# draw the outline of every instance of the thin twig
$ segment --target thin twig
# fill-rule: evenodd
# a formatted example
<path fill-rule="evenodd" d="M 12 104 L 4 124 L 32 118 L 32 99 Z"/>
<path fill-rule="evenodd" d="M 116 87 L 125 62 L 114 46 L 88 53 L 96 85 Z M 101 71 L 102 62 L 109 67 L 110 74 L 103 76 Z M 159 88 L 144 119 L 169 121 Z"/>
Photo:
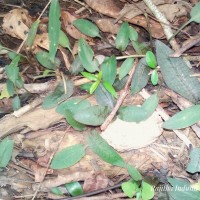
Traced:
<path fill-rule="evenodd" d="M 102 131 L 104 131 L 110 123 L 114 117 L 117 112 L 123 101 L 127 95 L 129 91 L 129 86 L 130 84 L 135 71 L 135 69 L 138 63 L 138 60 L 136 60 L 133 67 L 131 71 L 128 79 L 124 88 L 124 89 L 121 94 L 113 110 L 110 114 L 106 119 L 103 124 L 102 124 L 100 128 L 101 128 Z"/>

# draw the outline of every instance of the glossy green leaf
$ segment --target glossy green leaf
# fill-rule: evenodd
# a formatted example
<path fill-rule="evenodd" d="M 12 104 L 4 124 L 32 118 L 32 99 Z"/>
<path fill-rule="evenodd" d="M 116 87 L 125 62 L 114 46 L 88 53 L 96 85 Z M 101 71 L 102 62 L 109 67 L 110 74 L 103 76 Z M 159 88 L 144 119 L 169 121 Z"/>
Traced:
<path fill-rule="evenodd" d="M 121 185 L 121 187 L 124 193 L 130 198 L 131 198 L 136 194 L 139 189 L 137 184 L 135 182 L 129 181 L 127 182 L 123 182 Z"/>
<path fill-rule="evenodd" d="M 104 80 L 103 85 L 108 92 L 114 97 L 117 98 L 117 94 L 115 90 L 111 84 L 109 82 L 105 81 Z"/>
<path fill-rule="evenodd" d="M 192 9 L 190 13 L 191 19 L 191 21 L 193 21 L 197 23 L 200 23 L 200 11 L 199 13 L 200 9 L 200 2 L 198 2 Z"/>
<path fill-rule="evenodd" d="M 63 195 L 64 193 L 58 188 L 60 187 L 53 187 L 52 189 L 51 187 L 51 192 L 56 195 Z"/>
<path fill-rule="evenodd" d="M 96 154 L 103 160 L 106 162 L 116 166 L 123 167 L 126 165 L 123 159 L 108 143 L 102 138 L 98 132 L 94 131 L 89 135 L 88 139 L 88 143 L 90 147 L 93 151 Z"/>
<path fill-rule="evenodd" d="M 26 45 L 30 48 L 31 48 L 34 42 L 35 38 L 38 28 L 40 22 L 41 21 L 37 19 L 31 26 L 31 28 L 30 28 L 26 42 Z"/>
<path fill-rule="evenodd" d="M 1 141 L 0 146 L 0 168 L 3 168 L 7 166 L 11 158 L 13 150 L 14 145 L 14 141 L 12 140 L 7 139 L 9 138 L 5 138 Z"/>
<path fill-rule="evenodd" d="M 137 41 L 138 39 L 138 34 L 136 30 L 136 29 L 131 26 L 129 26 L 129 39 L 132 41 Z"/>
<path fill-rule="evenodd" d="M 81 62 L 84 67 L 87 71 L 92 73 L 98 70 L 98 61 L 95 59 L 93 59 L 94 55 L 94 53 L 91 48 L 87 43 L 85 40 L 86 39 L 81 38 L 80 40 L 79 38 L 78 47 L 78 54 Z"/>
<path fill-rule="evenodd" d="M 168 47 L 168 46 L 163 43 L 157 40 L 155 44 L 156 48 L 156 53 L 158 65 L 160 66 L 160 70 L 162 74 L 164 80 L 167 86 L 171 89 L 176 92 L 190 101 L 194 103 L 197 103 L 200 99 L 200 83 L 197 78 L 198 77 L 192 77 L 193 72 L 192 71 L 187 65 L 185 61 L 180 57 L 181 58 L 173 58 L 169 56 L 175 52 Z"/>
<path fill-rule="evenodd" d="M 147 51 L 146 56 L 145 54 L 146 63 L 149 67 L 153 69 L 156 68 L 156 64 L 157 65 L 155 56 L 152 51 Z"/>
<path fill-rule="evenodd" d="M 144 58 L 143 58 L 139 61 L 138 65 L 135 70 L 131 83 L 131 92 L 134 94 L 138 93 L 141 90 L 147 85 L 149 78 L 149 76 L 150 68 L 146 66 L 146 63 Z"/>
<path fill-rule="evenodd" d="M 97 81 L 98 80 L 97 76 L 96 76 L 93 74 L 86 72 L 81 72 L 82 75 L 86 78 L 92 81 Z"/>
<path fill-rule="evenodd" d="M 55 61 L 55 57 L 57 50 L 59 42 L 59 38 L 61 25 L 60 18 L 60 9 L 59 0 L 52 0 L 50 6 L 49 17 L 48 30 L 49 42 L 50 40 L 49 49 L 49 59 L 53 64 Z"/>
<path fill-rule="evenodd" d="M 89 94 L 93 94 L 95 90 L 96 90 L 100 83 L 101 82 L 97 80 L 97 81 L 92 84 L 89 91 L 91 93 Z"/>
<path fill-rule="evenodd" d="M 96 100 L 99 105 L 107 106 L 112 109 L 114 108 L 115 102 L 115 101 L 111 94 L 105 89 L 101 83 L 100 83 L 97 89 L 95 90 L 94 95 Z"/>
<path fill-rule="evenodd" d="M 95 24 L 88 20 L 84 19 L 78 19 L 74 21 L 73 20 L 73 25 L 80 31 L 84 34 L 90 37 L 98 37 L 102 38 L 101 37 L 99 33 L 99 29 Z"/>
<path fill-rule="evenodd" d="M 7 78 L 6 84 L 7 90 L 9 94 L 9 96 L 11 96 L 12 97 L 15 93 L 15 87 L 13 83 L 13 82 L 8 79 Z"/>
<path fill-rule="evenodd" d="M 105 59 L 101 66 L 101 69 L 103 74 L 102 78 L 103 76 L 103 81 L 107 81 L 108 82 L 112 85 L 114 82 L 116 77 L 117 71 L 117 62 L 115 56 L 111 56 L 111 57 Z"/>
<path fill-rule="evenodd" d="M 60 102 L 69 98 L 73 93 L 73 82 L 69 79 L 67 79 L 66 84 L 67 89 L 67 93 L 65 95 L 64 91 L 65 92 L 64 88 L 63 83 L 61 83 L 57 86 L 53 92 L 44 98 L 42 106 L 45 109 L 49 109 L 54 107 Z"/>
<path fill-rule="evenodd" d="M 131 176 L 134 181 L 138 181 L 142 180 L 142 177 L 140 173 L 136 168 L 131 165 L 128 164 L 127 167 L 128 172 L 130 176 Z"/>
<path fill-rule="evenodd" d="M 102 124 L 105 120 L 109 114 L 110 112 L 111 111 L 107 107 L 99 105 L 95 105 L 85 109 L 83 109 L 75 113 L 74 116 L 75 120 L 83 124 L 94 126 L 98 126 Z"/>
<path fill-rule="evenodd" d="M 200 121 L 200 105 L 194 105 L 176 114 L 168 120 L 164 122 L 162 127 L 166 129 L 180 129 L 185 128 L 194 124 Z"/>
<path fill-rule="evenodd" d="M 21 104 L 19 96 L 17 96 L 13 98 L 12 101 L 12 107 L 14 111 L 18 110 L 21 106 Z"/>
<path fill-rule="evenodd" d="M 126 48 L 129 42 L 129 26 L 127 22 L 123 22 L 120 28 L 118 34 L 117 32 L 116 43 L 116 48 L 120 50 L 120 51 L 124 51 Z"/>
<path fill-rule="evenodd" d="M 81 144 L 77 144 L 63 149 L 57 153 L 55 155 L 52 160 L 50 167 L 53 169 L 62 169 L 70 167 L 74 165 L 82 159 L 85 155 L 85 149 Z"/>
<path fill-rule="evenodd" d="M 13 61 L 9 64 L 11 65 L 6 65 L 5 68 L 6 74 L 9 80 L 13 82 L 15 85 L 16 80 L 18 79 L 19 73 L 19 69 L 18 64 L 20 60 L 21 57 L 18 55 L 12 60 Z"/>
<path fill-rule="evenodd" d="M 65 184 L 66 189 L 67 189 L 71 196 L 76 197 L 74 196 L 78 196 L 84 194 L 83 189 L 79 182 L 73 182 Z"/>
<path fill-rule="evenodd" d="M 122 64 L 119 71 L 119 80 L 120 80 L 126 76 L 130 71 L 133 67 L 134 59 L 132 58 L 127 58 Z"/>
<path fill-rule="evenodd" d="M 40 51 L 36 53 L 36 57 L 39 63 L 43 66 L 49 69 L 54 70 L 57 68 L 55 67 L 60 65 L 60 62 L 56 57 L 55 62 L 56 63 L 52 63 L 49 58 L 49 53 L 45 51 Z"/>
<path fill-rule="evenodd" d="M 153 85 L 157 85 L 158 83 L 158 74 L 157 70 L 153 70 L 151 76 L 151 82 Z"/>
<path fill-rule="evenodd" d="M 155 195 L 153 186 L 144 181 L 142 181 L 142 200 L 149 200 L 153 198 L 154 196 Z"/>
<path fill-rule="evenodd" d="M 71 52 L 70 43 L 68 38 L 66 34 L 61 30 L 60 29 L 59 38 L 59 44 L 63 47 L 69 49 L 70 53 Z"/>
<path fill-rule="evenodd" d="M 200 164 L 199 166 L 200 160 L 200 148 L 194 148 L 196 149 L 192 149 L 189 156 L 190 156 L 190 161 L 187 165 L 187 169 L 186 169 L 188 172 L 193 174 L 196 173 L 200 172 Z"/>

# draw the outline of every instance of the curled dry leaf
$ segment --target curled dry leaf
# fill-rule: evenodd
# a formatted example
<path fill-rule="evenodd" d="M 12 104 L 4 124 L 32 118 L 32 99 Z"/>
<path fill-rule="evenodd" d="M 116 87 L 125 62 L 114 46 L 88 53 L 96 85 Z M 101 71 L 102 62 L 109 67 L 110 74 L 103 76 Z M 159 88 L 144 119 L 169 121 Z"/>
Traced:
<path fill-rule="evenodd" d="M 4 16 L 3 21 L 2 28 L 4 29 L 5 33 L 11 35 L 12 37 L 16 37 L 16 38 L 24 40 L 26 37 L 29 31 L 29 27 L 31 26 L 32 22 L 32 20 L 27 10 L 23 9 L 14 9 L 12 10 Z"/>
<path fill-rule="evenodd" d="M 108 127 L 101 135 L 112 147 L 121 152 L 129 151 L 129 150 L 142 148 L 154 142 L 162 133 L 161 123 L 162 121 L 159 115 L 155 112 L 153 115 L 146 120 L 139 123 L 133 122 L 127 122 L 123 121 L 118 118 L 111 124 Z"/>

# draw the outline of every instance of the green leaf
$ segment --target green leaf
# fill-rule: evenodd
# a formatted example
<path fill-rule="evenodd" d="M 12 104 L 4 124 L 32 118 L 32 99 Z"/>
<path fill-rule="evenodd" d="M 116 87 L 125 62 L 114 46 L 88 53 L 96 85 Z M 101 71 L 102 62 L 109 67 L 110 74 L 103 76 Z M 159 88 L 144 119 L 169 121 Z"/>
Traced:
<path fill-rule="evenodd" d="M 146 55 L 145 56 L 146 62 L 149 67 L 153 69 L 155 69 L 157 64 L 156 61 L 155 55 L 154 55 L 152 51 L 147 51 Z"/>
<path fill-rule="evenodd" d="M 124 51 L 126 48 L 129 42 L 129 26 L 127 22 L 123 22 L 120 28 L 118 34 L 117 32 L 116 43 L 116 48 L 120 50 L 120 51 Z"/>
<path fill-rule="evenodd" d="M 115 102 L 114 98 L 111 95 L 103 86 L 101 83 L 100 83 L 96 90 L 95 91 L 94 96 L 95 94 L 95 98 L 98 104 L 100 105 L 107 106 L 112 109 L 114 108 Z"/>
<path fill-rule="evenodd" d="M 62 169 L 70 167 L 74 165 L 81 160 L 81 158 L 85 156 L 85 151 L 84 147 L 80 144 L 76 144 L 76 145 L 71 146 L 67 148 L 63 149 L 57 153 L 55 155 L 53 159 L 52 160 L 50 167 L 53 169 Z"/>
<path fill-rule="evenodd" d="M 71 196 L 76 197 L 74 196 L 78 196 L 84 194 L 83 189 L 79 182 L 73 182 L 65 184 L 66 189 L 67 189 Z"/>
<path fill-rule="evenodd" d="M 96 76 L 93 74 L 86 72 L 81 72 L 82 75 L 86 78 L 92 81 L 97 81 L 98 80 L 97 76 Z"/>
<path fill-rule="evenodd" d="M 55 57 L 57 50 L 59 42 L 59 37 L 61 25 L 60 19 L 60 9 L 59 0 L 52 0 L 50 6 L 49 17 L 48 30 L 48 34 L 50 43 L 49 48 L 49 60 L 53 63 L 54 63 Z"/>
<path fill-rule="evenodd" d="M 93 83 L 89 82 L 91 83 L 85 83 L 87 84 L 80 85 L 80 89 L 83 90 L 87 91 L 88 92 L 89 92 L 91 87 Z"/>
<path fill-rule="evenodd" d="M 1 141 L 0 146 L 0 168 L 3 168 L 7 166 L 11 158 L 13 150 L 14 145 L 14 141 L 12 140 L 7 139 L 9 138 L 5 138 Z"/>
<path fill-rule="evenodd" d="M 142 181 L 142 200 L 149 200 L 153 198 L 154 196 L 155 195 L 153 186 L 152 186 L 144 181 Z"/>
<path fill-rule="evenodd" d="M 146 65 L 145 59 L 143 57 L 139 62 L 137 67 L 136 68 L 132 79 L 131 86 L 131 92 L 134 94 L 138 93 L 141 90 L 147 85 L 149 78 L 150 67 L 149 69 Z"/>
<path fill-rule="evenodd" d="M 190 173 L 194 174 L 195 173 L 200 172 L 200 164 L 199 166 L 200 160 L 200 148 L 194 148 L 196 149 L 192 149 L 189 156 L 190 156 L 190 161 L 187 165 L 187 169 L 186 170 Z"/>
<path fill-rule="evenodd" d="M 142 180 L 142 177 L 140 173 L 136 168 L 131 165 L 128 164 L 127 167 L 128 172 L 130 176 L 131 176 L 134 181 L 138 181 Z"/>
<path fill-rule="evenodd" d="M 117 94 L 115 90 L 111 84 L 109 82 L 105 81 L 104 80 L 103 85 L 108 92 L 114 97 L 117 98 Z"/>
<path fill-rule="evenodd" d="M 12 106 L 14 111 L 18 110 L 21 106 L 21 104 L 19 96 L 17 96 L 13 98 L 12 101 Z"/>
<path fill-rule="evenodd" d="M 66 34 L 61 30 L 60 29 L 59 38 L 59 44 L 63 47 L 69 49 L 70 53 L 71 52 L 70 43 L 68 38 Z"/>
<path fill-rule="evenodd" d="M 81 38 L 80 40 L 79 38 L 78 47 L 78 54 L 81 62 L 84 67 L 87 71 L 92 73 L 98 70 L 98 62 L 95 58 L 93 61 L 94 53 L 91 48 L 87 43 L 85 40 L 86 39 Z"/>
<path fill-rule="evenodd" d="M 76 75 L 83 71 L 84 69 L 84 68 L 78 55 L 77 55 L 72 63 L 70 68 L 70 72 L 74 75 Z"/>
<path fill-rule="evenodd" d="M 158 83 L 158 74 L 157 70 L 153 70 L 151 76 L 151 82 L 153 85 L 157 85 Z"/>
<path fill-rule="evenodd" d="M 197 23 L 200 23 L 200 11 L 199 13 L 200 9 L 200 2 L 198 2 L 192 9 L 190 13 L 191 18 L 190 21 L 193 21 Z"/>
<path fill-rule="evenodd" d="M 129 26 L 129 39 L 132 41 L 137 41 L 138 39 L 138 34 L 136 30 L 136 29 L 131 26 Z"/>
<path fill-rule="evenodd" d="M 142 43 L 138 41 L 131 41 L 133 47 L 137 54 L 142 55 L 142 54 L 146 54 L 146 52 L 147 52 L 149 48 L 148 47 L 145 43 Z"/>
<path fill-rule="evenodd" d="M 128 78 L 128 76 L 125 76 L 124 78 L 120 80 L 117 78 L 116 78 L 114 83 L 113 86 L 114 87 L 116 91 L 118 91 L 122 90 L 125 86 L 127 82 Z"/>
<path fill-rule="evenodd" d="M 49 57 L 49 53 L 48 53 L 45 51 L 40 51 L 36 53 L 36 58 L 41 65 L 51 70 L 55 70 L 57 65 L 58 67 L 60 64 L 60 60 L 59 60 L 56 58 L 54 63 L 50 61 Z"/>
<path fill-rule="evenodd" d="M 5 85 L 2 90 L 1 92 L 0 99 L 0 100 L 4 98 L 7 98 L 7 100 L 10 96 L 7 89 L 7 86 Z"/>
<path fill-rule="evenodd" d="M 159 41 L 156 41 L 156 52 L 158 64 L 160 66 L 160 70 L 162 74 L 164 80 L 167 86 L 171 89 L 176 92 L 190 101 L 194 103 L 197 103 L 200 99 L 200 83 L 196 77 L 192 77 L 193 72 L 189 68 L 185 62 L 181 57 L 179 58 L 173 58 L 169 56 L 175 52 L 168 47 L 168 46 L 163 43 Z"/>
<path fill-rule="evenodd" d="M 97 80 L 97 81 L 92 84 L 90 88 L 90 92 L 89 90 L 90 94 L 93 94 L 95 90 L 96 90 L 100 83 L 101 82 Z"/>
<path fill-rule="evenodd" d="M 96 106 L 92 106 L 85 109 L 83 109 L 75 113 L 74 116 L 75 120 L 83 124 L 94 126 L 98 126 L 102 124 L 105 120 L 109 114 L 110 112 L 111 111 L 107 107 L 99 105 L 94 105 Z"/>
<path fill-rule="evenodd" d="M 57 187 L 53 187 L 52 189 L 51 187 L 51 192 L 56 195 L 63 195 L 64 193 Z"/>
<path fill-rule="evenodd" d="M 35 38 L 38 28 L 40 22 L 41 21 L 37 19 L 31 26 L 31 28 L 30 28 L 26 42 L 26 45 L 30 48 L 31 48 L 34 42 Z"/>
<path fill-rule="evenodd" d="M 20 58 L 21 58 L 18 54 L 12 61 L 10 64 L 10 65 L 5 66 L 5 69 L 8 79 L 14 83 L 14 85 L 17 79 L 18 79 L 19 73 L 19 69 L 18 64 L 20 60 Z"/>
<path fill-rule="evenodd" d="M 137 184 L 135 182 L 129 181 L 127 182 L 123 182 L 121 185 L 121 187 L 124 193 L 130 198 L 131 198 L 136 194 L 139 189 Z"/>
<path fill-rule="evenodd" d="M 117 71 L 117 62 L 115 56 L 111 56 L 111 57 L 105 59 L 101 66 L 101 68 L 103 75 L 103 81 L 107 81 L 108 82 L 112 85 L 114 82 L 116 77 Z"/>
<path fill-rule="evenodd" d="M 134 59 L 132 58 L 127 58 L 122 64 L 119 71 L 119 80 L 120 80 L 126 76 L 130 71 L 133 67 Z"/>
<path fill-rule="evenodd" d="M 176 114 L 168 120 L 164 122 L 162 127 L 166 129 L 180 129 L 185 128 L 194 124 L 200 121 L 200 105 L 194 105 Z"/>
<path fill-rule="evenodd" d="M 15 87 L 13 83 L 13 82 L 8 79 L 7 78 L 6 84 L 7 90 L 9 94 L 9 96 L 11 96 L 12 97 L 15 93 Z"/>
<path fill-rule="evenodd" d="M 65 90 L 64 89 L 63 83 L 60 83 L 51 94 L 45 97 L 43 102 L 42 107 L 45 109 L 49 109 L 54 107 L 60 102 L 70 97 L 73 93 L 73 82 L 69 79 L 67 79 L 66 84 L 67 88 L 67 92 L 68 93 L 64 94 Z"/>
<path fill-rule="evenodd" d="M 99 28 L 93 23 L 88 20 L 82 19 L 78 19 L 74 21 L 73 20 L 73 25 L 80 31 L 84 34 L 90 37 L 98 37 L 102 38 L 101 37 L 99 33 Z"/>
<path fill-rule="evenodd" d="M 96 154 L 103 160 L 106 162 L 116 166 L 123 167 L 127 166 L 126 165 L 123 159 L 108 143 L 100 136 L 98 132 L 94 131 L 89 135 L 88 139 L 88 143 L 90 147 L 93 151 Z"/>

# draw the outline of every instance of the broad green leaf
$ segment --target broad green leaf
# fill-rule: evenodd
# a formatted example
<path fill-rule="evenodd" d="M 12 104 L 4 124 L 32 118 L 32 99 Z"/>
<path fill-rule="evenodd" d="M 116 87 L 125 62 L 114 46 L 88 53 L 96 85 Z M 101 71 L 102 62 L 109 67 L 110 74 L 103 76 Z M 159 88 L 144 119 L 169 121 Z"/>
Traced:
<path fill-rule="evenodd" d="M 6 83 L 7 91 L 10 97 L 11 96 L 12 97 L 15 93 L 15 87 L 13 83 L 13 82 L 8 79 L 7 79 Z"/>
<path fill-rule="evenodd" d="M 59 60 L 56 58 L 54 63 L 51 62 L 49 58 L 49 54 L 45 51 L 40 51 L 36 53 L 36 57 L 39 63 L 43 66 L 51 70 L 55 70 L 57 65 L 58 67 L 60 64 L 60 60 Z"/>
<path fill-rule="evenodd" d="M 111 94 L 105 89 L 101 83 L 100 83 L 97 89 L 95 90 L 94 95 L 96 100 L 98 104 L 105 106 L 107 106 L 112 109 L 114 108 L 115 102 L 115 101 Z"/>
<path fill-rule="evenodd" d="M 136 168 L 131 165 L 128 164 L 127 167 L 128 172 L 130 176 L 131 176 L 134 181 L 138 181 L 142 180 L 142 177 L 140 173 Z"/>
<path fill-rule="evenodd" d="M 173 186 L 173 188 L 169 190 L 167 190 L 169 196 L 173 198 L 173 200 L 196 200 L 200 199 L 200 192 L 193 189 L 189 183 L 190 182 L 188 182 L 184 180 L 176 179 L 172 178 L 168 178 L 168 182 Z"/>
<path fill-rule="evenodd" d="M 180 129 L 185 128 L 194 124 L 200 121 L 200 105 L 194 105 L 190 107 L 185 109 L 185 110 L 179 112 L 172 117 L 168 120 L 164 122 L 162 127 L 166 129 Z"/>
<path fill-rule="evenodd" d="M 157 85 L 158 83 L 158 74 L 157 70 L 153 70 L 151 76 L 151 82 L 153 85 Z"/>
<path fill-rule="evenodd" d="M 14 111 L 18 110 L 21 106 L 21 104 L 19 96 L 17 96 L 13 98 L 12 101 L 12 107 Z"/>
<path fill-rule="evenodd" d="M 98 70 L 98 62 L 95 58 L 93 61 L 94 53 L 91 48 L 87 43 L 85 40 L 86 39 L 81 38 L 80 40 L 79 38 L 78 47 L 78 54 L 81 62 L 84 67 L 87 71 L 92 73 Z"/>
<path fill-rule="evenodd" d="M 78 196 L 84 194 L 83 189 L 80 183 L 78 182 L 73 182 L 65 184 L 66 189 L 67 189 L 71 196 L 76 197 L 74 196 Z"/>
<path fill-rule="evenodd" d="M 49 59 L 53 64 L 55 61 L 55 57 L 57 50 L 59 42 L 59 37 L 61 25 L 60 19 L 60 9 L 59 0 L 52 0 L 50 6 L 49 17 L 48 30 L 48 34 L 50 43 L 49 48 Z"/>
<path fill-rule="evenodd" d="M 73 20 L 73 25 L 80 31 L 84 34 L 90 37 L 98 37 L 102 38 L 101 37 L 99 33 L 99 29 L 95 24 L 88 20 L 84 19 L 78 19 L 74 21 Z"/>
<path fill-rule="evenodd" d="M 91 93 L 89 94 L 93 94 L 95 90 L 96 90 L 100 83 L 101 82 L 97 80 L 97 81 L 92 84 L 89 91 Z"/>
<path fill-rule="evenodd" d="M 45 97 L 43 102 L 42 107 L 45 109 L 49 109 L 54 107 L 60 102 L 69 98 L 73 93 L 73 82 L 69 79 L 67 79 L 66 84 L 67 89 L 67 93 L 65 95 L 64 91 L 65 92 L 64 88 L 63 83 L 60 83 L 51 94 Z"/>
<path fill-rule="evenodd" d="M 98 80 L 97 76 L 96 76 L 93 74 L 86 72 L 81 72 L 82 75 L 86 78 L 92 81 L 97 81 Z"/>
<path fill-rule="evenodd" d="M 88 139 L 88 143 L 90 147 L 93 151 L 96 154 L 103 160 L 106 162 L 116 166 L 123 167 L 126 165 L 123 159 L 108 143 L 100 136 L 98 132 L 94 131 L 89 135 Z"/>
<path fill-rule="evenodd" d="M 5 68 L 6 74 L 9 80 L 13 82 L 15 85 L 16 80 L 18 79 L 19 73 L 19 69 L 18 64 L 20 60 L 21 57 L 18 55 L 12 60 L 13 61 L 9 64 L 11 65 L 6 65 Z"/>
<path fill-rule="evenodd" d="M 70 70 L 71 74 L 76 75 L 85 70 L 84 69 L 84 68 L 78 55 L 77 55 L 71 65 Z"/>
<path fill-rule="evenodd" d="M 160 66 L 160 70 L 162 74 L 164 80 L 167 86 L 171 89 L 176 92 L 190 101 L 194 103 L 197 103 L 200 99 L 200 83 L 197 78 L 198 77 L 193 77 L 191 76 L 193 73 L 191 69 L 190 69 L 182 58 L 173 58 L 169 56 L 175 52 L 168 47 L 168 46 L 163 43 L 159 41 L 156 41 L 156 53 L 158 65 Z"/>
<path fill-rule="evenodd" d="M 132 105 L 134 106 L 129 106 L 121 107 L 119 110 L 119 118 L 124 121 L 131 122 L 139 122 L 145 119 L 146 119 L 147 115 L 148 115 L 146 111 L 142 108 L 138 106 L 136 106 Z"/>
<path fill-rule="evenodd" d="M 31 28 L 30 28 L 26 42 L 26 45 L 30 48 L 31 48 L 34 42 L 35 38 L 38 28 L 40 22 L 41 21 L 37 19 L 31 26 Z"/>
<path fill-rule="evenodd" d="M 91 83 L 87 83 L 80 86 L 81 91 L 82 90 L 86 90 L 85 91 L 89 92 L 91 87 L 93 83 L 89 82 Z"/>
<path fill-rule="evenodd" d="M 136 29 L 131 26 L 129 26 L 129 39 L 132 41 L 137 41 L 138 39 L 138 34 L 136 30 Z"/>
<path fill-rule="evenodd" d="M 20 74 L 18 74 L 18 77 L 15 83 L 15 85 L 17 88 L 21 88 L 25 85 L 24 84 L 22 77 L 21 78 Z"/>
<path fill-rule="evenodd" d="M 121 187 L 124 193 L 130 198 L 131 198 L 136 194 L 139 189 L 137 184 L 135 182 L 129 181 L 127 182 L 123 182 L 121 185 Z"/>
<path fill-rule="evenodd" d="M 147 53 L 145 52 L 147 52 L 149 48 L 146 44 L 142 42 L 142 43 L 138 41 L 131 41 L 131 43 L 133 47 L 137 54 L 142 55 Z"/>
<path fill-rule="evenodd" d="M 118 34 L 117 32 L 116 43 L 116 48 L 120 50 L 120 51 L 124 51 L 126 48 L 129 42 L 129 26 L 127 22 L 123 22 L 120 28 Z"/>
<path fill-rule="evenodd" d="M 114 82 L 116 77 L 117 71 L 117 62 L 115 56 L 111 56 L 111 57 L 105 59 L 101 66 L 101 69 L 103 74 L 102 78 L 103 76 L 103 81 L 107 81 L 108 82 L 112 85 Z"/>
<path fill-rule="evenodd" d="M 74 165 L 81 160 L 81 158 L 85 156 L 85 151 L 84 147 L 80 144 L 76 144 L 76 145 L 71 146 L 67 148 L 63 149 L 57 153 L 55 155 L 52 160 L 50 167 L 53 169 L 62 169 L 70 167 Z"/>
<path fill-rule="evenodd" d="M 94 126 L 98 126 L 102 124 L 105 120 L 109 114 L 110 112 L 111 111 L 107 107 L 99 105 L 94 105 L 96 106 L 92 106 L 85 109 L 83 109 L 75 113 L 74 116 L 75 120 L 83 124 Z"/>
<path fill-rule="evenodd" d="M 105 81 L 104 80 L 103 85 L 108 92 L 114 97 L 117 98 L 117 94 L 115 90 L 111 84 L 109 82 Z"/>
<path fill-rule="evenodd" d="M 63 195 L 64 193 L 58 188 L 60 187 L 53 187 L 52 189 L 51 187 L 51 192 L 56 195 Z"/>
<path fill-rule="evenodd" d="M 66 34 L 61 30 L 60 29 L 59 38 L 59 44 L 63 47 L 69 49 L 70 53 L 71 52 L 70 43 L 68 38 Z"/>
<path fill-rule="evenodd" d="M 192 149 L 189 156 L 190 156 L 190 161 L 187 165 L 187 169 L 186 169 L 188 172 L 193 174 L 196 173 L 200 172 L 200 164 L 199 166 L 200 160 L 200 148 L 194 148 L 196 149 Z"/>
<path fill-rule="evenodd" d="M 126 76 L 130 71 L 133 67 L 134 59 L 132 58 L 127 58 L 122 64 L 119 71 L 119 80 L 120 80 Z"/>
<path fill-rule="evenodd" d="M 145 56 L 146 63 L 149 67 L 153 69 L 156 68 L 156 63 L 157 65 L 155 56 L 152 51 L 147 51 L 146 55 Z"/>
<path fill-rule="evenodd" d="M 152 186 L 144 181 L 142 181 L 142 200 L 149 200 L 153 198 L 154 196 L 155 195 L 153 186 Z"/>
<path fill-rule="evenodd" d="M 113 86 L 114 87 L 116 91 L 118 91 L 122 90 L 125 86 L 127 82 L 128 78 L 128 76 L 125 76 L 124 78 L 120 80 L 117 78 L 116 78 L 114 83 Z"/>
<path fill-rule="evenodd" d="M 147 85 L 149 78 L 149 76 L 150 68 L 146 66 L 146 63 L 144 58 L 142 58 L 139 62 L 137 67 L 136 68 L 132 79 L 131 86 L 131 92 L 134 94 L 138 93 L 141 90 Z"/>
<path fill-rule="evenodd" d="M 13 150 L 14 145 L 14 141 L 12 140 L 7 139 L 9 138 L 5 138 L 1 141 L 0 146 L 0 168 L 5 168 L 9 162 L 11 158 Z"/>
<path fill-rule="evenodd" d="M 197 23 L 200 23 L 200 11 L 199 13 L 200 9 L 200 2 L 198 2 L 192 9 L 190 13 L 191 18 L 190 21 L 193 21 Z"/>
<path fill-rule="evenodd" d="M 199 183 L 195 183 L 191 185 L 191 187 L 198 191 L 200 191 L 200 183 L 198 182 Z"/>

